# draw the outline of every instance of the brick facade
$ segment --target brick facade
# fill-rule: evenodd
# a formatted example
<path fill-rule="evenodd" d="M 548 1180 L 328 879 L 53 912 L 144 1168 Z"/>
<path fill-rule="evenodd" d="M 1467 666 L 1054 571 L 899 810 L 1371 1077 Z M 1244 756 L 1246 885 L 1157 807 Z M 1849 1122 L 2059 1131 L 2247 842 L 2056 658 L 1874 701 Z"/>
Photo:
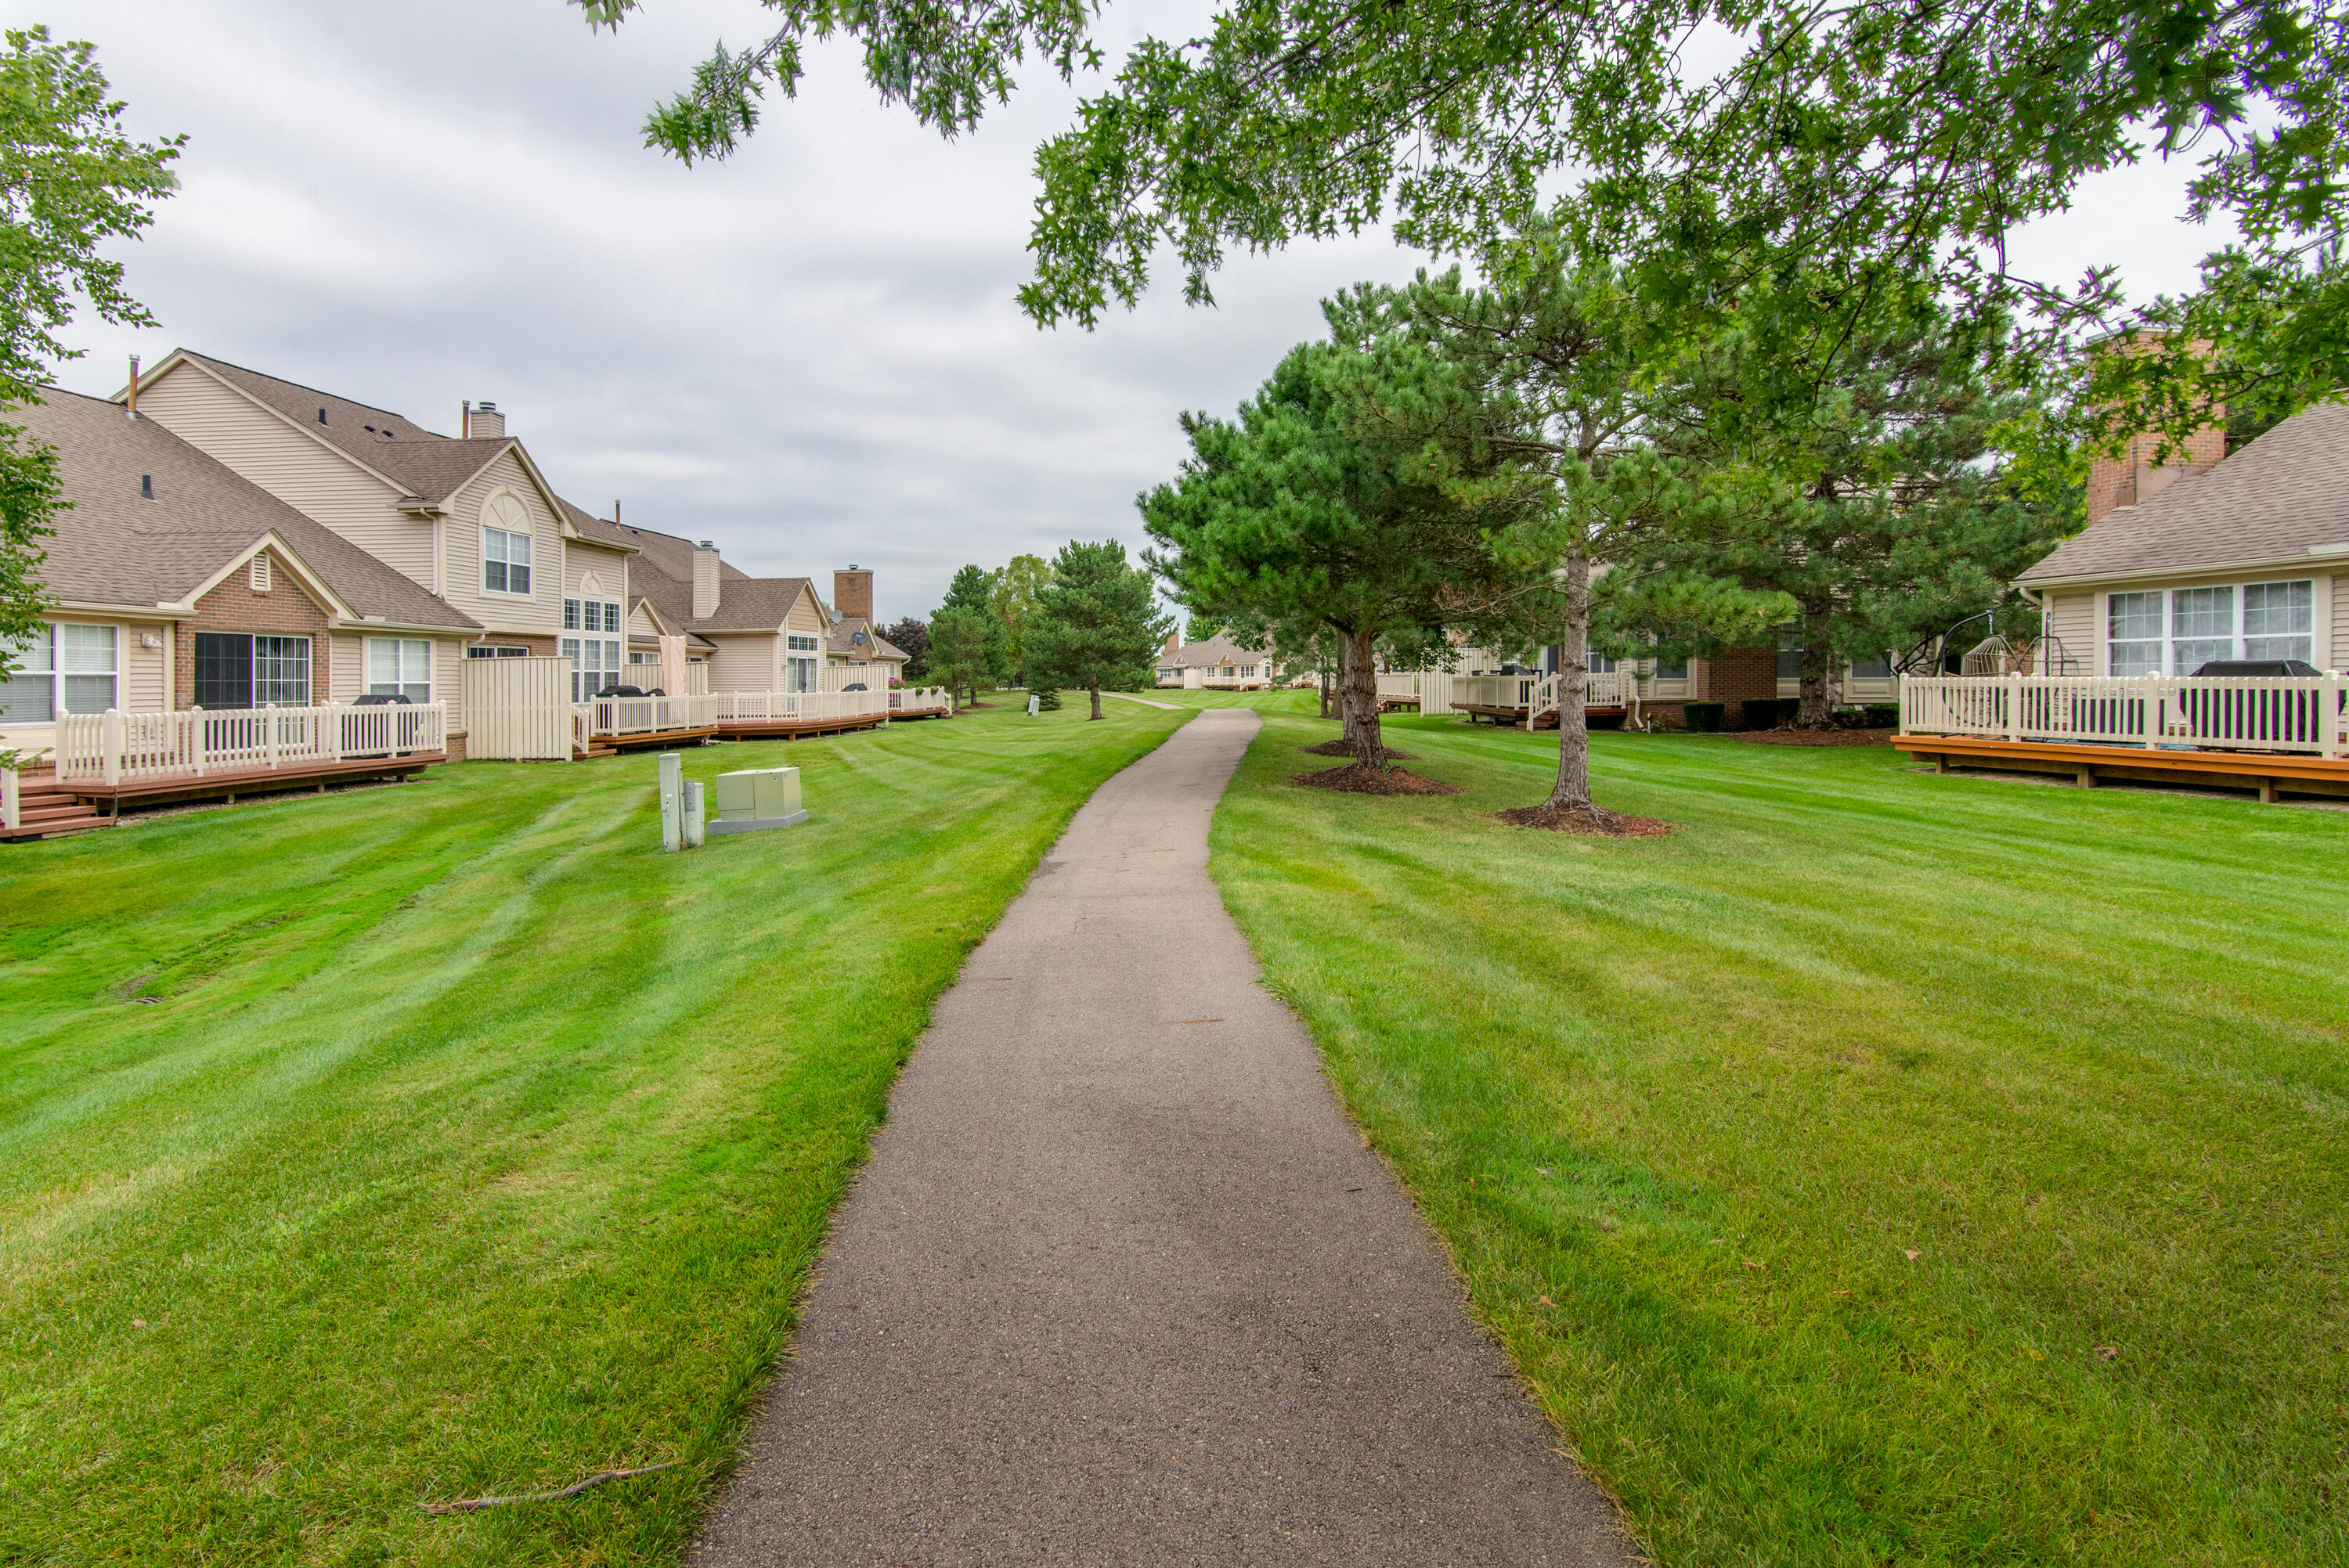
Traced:
<path fill-rule="evenodd" d="M 2133 438 L 2127 449 L 2117 457 L 2098 457 L 2092 460 L 2086 488 L 2086 519 L 2091 525 L 2120 506 L 2131 504 L 2158 493 L 2155 485 L 2164 481 L 2151 480 L 2155 457 L 2162 443 L 2158 437 L 2144 435 Z M 2210 425 L 2199 429 L 2189 440 L 2171 451 L 2162 468 L 2178 470 L 2208 469 L 2225 456 L 2225 430 L 2222 425 Z"/>
<path fill-rule="evenodd" d="M 250 568 L 243 565 L 195 603 L 195 615 L 175 622 L 173 661 L 174 707 L 182 710 L 192 707 L 196 632 L 306 636 L 311 642 L 311 702 L 320 704 L 357 694 L 333 694 L 327 612 L 306 592 L 281 559 L 270 561 L 270 591 L 257 593 L 250 585 Z"/>
<path fill-rule="evenodd" d="M 1777 651 L 1775 645 L 1768 646 L 1736 647 L 1725 649 L 1710 659 L 1697 661 L 1692 672 L 1695 700 L 1730 702 L 1776 697 L 1777 692 Z"/>

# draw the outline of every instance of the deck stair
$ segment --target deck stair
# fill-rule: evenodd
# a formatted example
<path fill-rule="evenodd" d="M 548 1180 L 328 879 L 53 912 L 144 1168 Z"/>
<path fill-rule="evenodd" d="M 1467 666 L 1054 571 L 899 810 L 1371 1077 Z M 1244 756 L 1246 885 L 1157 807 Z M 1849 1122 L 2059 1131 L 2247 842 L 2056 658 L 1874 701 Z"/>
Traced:
<path fill-rule="evenodd" d="M 115 820 L 57 784 L 53 774 L 26 774 L 20 776 L 17 810 L 14 826 L 0 826 L 0 841 L 27 841 L 114 827 Z"/>

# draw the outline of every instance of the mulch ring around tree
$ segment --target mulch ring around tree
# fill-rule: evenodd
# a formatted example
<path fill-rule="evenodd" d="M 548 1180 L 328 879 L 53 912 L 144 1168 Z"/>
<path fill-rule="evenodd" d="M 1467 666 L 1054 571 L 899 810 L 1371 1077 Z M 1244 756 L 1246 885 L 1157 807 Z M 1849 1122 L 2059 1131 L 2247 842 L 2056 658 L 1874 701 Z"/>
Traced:
<path fill-rule="evenodd" d="M 1453 795 L 1465 792 L 1463 786 L 1423 778 L 1399 768 L 1371 769 L 1355 764 L 1326 770 L 1292 775 L 1293 782 L 1309 787 L 1341 792 L 1385 796 L 1426 796 Z"/>
<path fill-rule="evenodd" d="M 1499 820 L 1512 825 L 1564 832 L 1610 837 L 1660 838 L 1674 830 L 1674 825 L 1658 820 L 1577 806 L 1562 810 L 1545 801 L 1542 805 L 1508 810 L 1492 814 Z"/>
<path fill-rule="evenodd" d="M 1801 747 L 1846 747 L 1886 744 L 1895 732 L 1888 727 L 1820 730 L 1784 729 L 1737 732 L 1733 738 L 1744 742 Z"/>
<path fill-rule="evenodd" d="M 1330 757 L 1350 757 L 1354 755 L 1352 745 L 1342 739 L 1336 739 L 1299 748 L 1308 754 Z M 1415 754 L 1383 748 L 1383 756 L 1389 760 L 1416 759 Z"/>

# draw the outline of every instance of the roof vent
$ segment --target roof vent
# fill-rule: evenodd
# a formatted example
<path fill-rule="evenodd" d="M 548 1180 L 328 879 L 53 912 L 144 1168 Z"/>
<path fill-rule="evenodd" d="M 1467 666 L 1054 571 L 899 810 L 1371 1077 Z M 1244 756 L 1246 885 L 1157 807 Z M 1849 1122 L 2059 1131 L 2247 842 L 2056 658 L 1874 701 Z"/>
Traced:
<path fill-rule="evenodd" d="M 326 408 L 322 407 L 317 409 L 317 422 L 324 427 L 328 423 Z"/>
<path fill-rule="evenodd" d="M 140 495 L 142 500 L 152 501 L 155 498 L 151 474 L 142 474 L 140 480 Z"/>

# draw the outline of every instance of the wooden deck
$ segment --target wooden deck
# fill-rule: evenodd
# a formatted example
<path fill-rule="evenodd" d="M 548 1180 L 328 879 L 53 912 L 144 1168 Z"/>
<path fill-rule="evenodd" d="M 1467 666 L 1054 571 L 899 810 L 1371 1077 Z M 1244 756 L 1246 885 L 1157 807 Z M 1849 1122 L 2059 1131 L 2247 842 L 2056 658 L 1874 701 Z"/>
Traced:
<path fill-rule="evenodd" d="M 2106 779 L 2244 789 L 2270 801 L 2285 793 L 2349 798 L 2349 759 L 2329 759 L 2308 754 L 2237 750 L 2166 748 L 2041 741 L 2011 741 L 1985 737 L 1908 734 L 1892 737 L 1890 744 L 1943 772 L 1966 767 L 2067 775 L 2084 788 Z"/>
<path fill-rule="evenodd" d="M 1526 707 L 1465 704 L 1454 702 L 1452 711 L 1469 714 L 1472 725 L 1480 717 L 1489 718 L 1492 722 L 1538 730 L 1557 728 L 1559 721 L 1558 709 L 1547 708 L 1528 724 Z M 1619 725 L 1628 713 L 1627 707 L 1619 705 L 1588 705 L 1584 711 L 1586 725 L 1600 720 L 1599 727 L 1612 727 L 1602 721 L 1612 719 Z"/>
<path fill-rule="evenodd" d="M 850 717 L 802 720 L 721 720 L 714 732 L 717 738 L 734 739 L 814 738 L 859 732 L 877 728 L 893 717 L 924 717 L 879 713 Z"/>
<path fill-rule="evenodd" d="M 0 841 L 31 840 L 113 825 L 125 809 L 217 799 L 233 803 L 241 797 L 305 790 L 323 793 L 329 785 L 411 777 L 449 759 L 442 751 L 333 762 L 322 761 L 270 769 L 222 769 L 199 776 L 179 774 L 126 779 L 113 786 L 80 779 L 59 783 L 52 773 L 26 773 L 22 779 L 23 816 L 16 830 L 0 830 Z"/>

